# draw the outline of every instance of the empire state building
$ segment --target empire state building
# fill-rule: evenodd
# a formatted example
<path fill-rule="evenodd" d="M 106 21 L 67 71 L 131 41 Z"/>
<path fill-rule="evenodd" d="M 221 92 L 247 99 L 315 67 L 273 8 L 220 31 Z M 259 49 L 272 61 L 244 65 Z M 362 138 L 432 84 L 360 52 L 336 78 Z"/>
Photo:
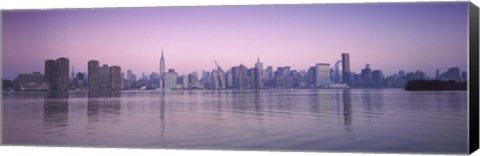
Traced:
<path fill-rule="evenodd" d="M 165 73 L 165 62 L 163 54 L 163 48 L 162 51 L 160 60 L 159 71 L 160 80 L 159 84 L 159 88 L 163 88 L 163 85 Z"/>

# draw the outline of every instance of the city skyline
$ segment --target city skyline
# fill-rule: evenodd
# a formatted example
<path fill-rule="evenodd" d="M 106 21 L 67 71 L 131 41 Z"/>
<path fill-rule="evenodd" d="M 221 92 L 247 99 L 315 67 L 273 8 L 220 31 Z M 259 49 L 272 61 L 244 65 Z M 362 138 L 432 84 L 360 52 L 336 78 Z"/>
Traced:
<path fill-rule="evenodd" d="M 350 71 L 358 73 L 367 64 L 371 64 L 373 69 L 380 69 L 387 75 L 391 75 L 401 70 L 410 71 L 420 70 L 426 72 L 429 77 L 434 77 L 436 69 L 445 70 L 453 66 L 459 67 L 462 71 L 467 71 L 467 3 L 451 3 L 375 4 L 352 5 L 348 4 L 308 5 L 220 6 L 198 7 L 121 8 L 108 9 L 28 10 L 3 12 L 3 54 L 3 78 L 12 79 L 19 73 L 30 73 L 34 71 L 43 71 L 41 64 L 48 58 L 66 57 L 71 58 L 70 63 L 77 72 L 87 72 L 87 61 L 92 59 L 101 60 L 102 64 L 122 66 L 124 74 L 129 68 L 138 75 L 157 71 L 162 49 L 165 53 L 166 69 L 174 68 L 178 73 L 187 74 L 193 71 L 211 70 L 216 68 L 214 61 L 218 62 L 224 69 L 242 64 L 248 67 L 254 66 L 256 58 L 261 58 L 264 69 L 268 66 L 279 67 L 288 66 L 296 70 L 305 70 L 317 63 L 329 63 L 331 68 L 341 58 L 338 53 L 350 53 Z"/>

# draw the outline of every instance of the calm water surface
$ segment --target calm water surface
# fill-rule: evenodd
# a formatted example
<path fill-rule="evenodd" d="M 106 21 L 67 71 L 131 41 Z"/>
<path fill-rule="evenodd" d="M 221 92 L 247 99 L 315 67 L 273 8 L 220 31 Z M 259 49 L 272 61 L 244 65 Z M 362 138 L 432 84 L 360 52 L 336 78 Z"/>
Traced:
<path fill-rule="evenodd" d="M 467 91 L 441 91 L 407 92 L 401 89 L 351 89 L 349 90 L 267 90 L 255 91 L 251 90 L 239 91 L 178 91 L 158 92 L 138 91 L 89 94 L 85 92 L 55 93 L 3 93 L 2 105 L 3 123 L 3 144 L 17 145 L 78 146 L 154 148 L 208 149 L 304 151 L 393 152 L 467 153 Z"/>

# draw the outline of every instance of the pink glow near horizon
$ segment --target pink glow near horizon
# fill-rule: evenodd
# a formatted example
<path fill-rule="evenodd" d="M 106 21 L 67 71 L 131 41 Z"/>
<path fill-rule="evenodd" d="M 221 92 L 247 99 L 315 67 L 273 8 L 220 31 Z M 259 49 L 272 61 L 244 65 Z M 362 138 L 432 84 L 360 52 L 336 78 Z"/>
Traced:
<path fill-rule="evenodd" d="M 467 69 L 467 3 L 451 3 L 372 4 L 298 5 L 264 6 L 173 7 L 100 9 L 25 11 L 7 11 L 2 14 L 2 46 L 3 77 L 12 78 L 19 73 L 43 72 L 44 60 L 62 57 L 69 58 L 76 71 L 87 72 L 87 61 L 94 59 L 99 60 L 100 64 L 121 65 L 123 72 L 131 68 L 137 75 L 158 72 L 161 49 L 164 49 L 167 69 L 174 68 L 179 74 L 187 74 L 193 71 L 210 70 L 215 68 L 215 59 L 225 69 L 241 64 L 252 67 L 259 56 L 265 67 L 290 66 L 294 69 L 305 70 L 317 63 L 330 63 L 332 68 L 343 52 L 351 53 L 351 70 L 358 73 L 367 64 L 371 64 L 373 69 L 382 69 L 387 76 L 402 70 L 410 71 L 421 70 L 432 76 L 436 68 L 444 71 L 450 67 L 456 66 L 463 70 Z"/>

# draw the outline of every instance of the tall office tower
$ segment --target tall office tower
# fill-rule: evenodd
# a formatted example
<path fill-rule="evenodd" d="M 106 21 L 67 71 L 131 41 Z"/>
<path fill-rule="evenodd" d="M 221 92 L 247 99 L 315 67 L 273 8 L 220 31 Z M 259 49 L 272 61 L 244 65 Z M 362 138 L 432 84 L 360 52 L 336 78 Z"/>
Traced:
<path fill-rule="evenodd" d="M 161 59 L 160 57 L 159 73 L 160 78 L 159 81 L 159 88 L 163 88 L 164 86 L 164 81 L 165 71 L 166 73 L 165 68 L 165 60 L 163 54 L 163 50 L 162 48 Z"/>
<path fill-rule="evenodd" d="M 342 53 L 342 75 L 343 79 L 342 77 L 342 82 L 348 84 L 346 85 L 350 85 L 352 84 L 351 81 L 351 76 L 350 65 L 350 61 L 349 54 L 347 53 Z"/>
<path fill-rule="evenodd" d="M 220 87 L 218 76 L 218 71 L 214 70 L 212 70 L 211 74 L 211 78 L 208 82 L 208 88 L 213 89 L 219 89 Z"/>
<path fill-rule="evenodd" d="M 99 85 L 99 62 L 96 60 L 90 60 L 88 63 L 88 85 L 89 89 L 94 90 L 98 89 Z"/>
<path fill-rule="evenodd" d="M 315 80 L 316 87 L 322 87 L 331 83 L 330 78 L 330 64 L 326 63 L 317 63 L 316 66 L 316 75 L 315 73 L 316 82 Z"/>
<path fill-rule="evenodd" d="M 247 72 L 247 67 L 242 64 L 239 66 L 238 77 L 238 82 L 237 82 L 240 89 L 248 87 L 249 83 L 248 85 Z"/>
<path fill-rule="evenodd" d="M 110 68 L 109 66 L 110 84 L 110 88 L 113 90 L 121 90 L 122 85 L 121 68 L 122 67 L 116 66 L 111 66 Z"/>
<path fill-rule="evenodd" d="M 285 78 L 284 71 L 283 67 L 277 67 L 277 70 L 275 72 L 275 87 L 280 88 L 284 88 L 285 86 Z"/>
<path fill-rule="evenodd" d="M 69 79 L 69 61 L 67 58 L 61 57 L 56 60 L 56 90 L 67 90 Z"/>
<path fill-rule="evenodd" d="M 262 76 L 262 72 L 260 68 L 254 68 L 252 72 L 253 77 L 251 78 L 253 78 L 252 82 L 253 82 L 252 86 L 254 89 L 258 89 L 263 88 Z"/>
<path fill-rule="evenodd" d="M 76 75 L 76 83 L 78 86 L 79 87 L 84 87 L 85 85 L 86 77 L 85 79 L 85 74 L 80 72 L 79 71 Z"/>
<path fill-rule="evenodd" d="M 238 88 L 238 84 L 239 70 L 239 66 L 233 66 L 235 67 L 231 67 L 230 71 L 231 71 L 232 78 L 231 82 L 232 80 L 232 88 Z"/>
<path fill-rule="evenodd" d="M 255 65 L 255 68 L 258 69 L 259 69 L 261 78 L 262 81 L 264 78 L 263 67 L 263 63 L 260 62 L 259 58 L 258 56 L 257 61 Z"/>
<path fill-rule="evenodd" d="M 440 73 L 439 69 L 436 69 L 436 72 L 435 79 L 438 80 L 440 79 Z"/>
<path fill-rule="evenodd" d="M 266 69 L 266 73 L 265 76 L 266 74 L 266 79 L 269 80 L 274 78 L 273 67 L 272 66 L 268 66 Z"/>
<path fill-rule="evenodd" d="M 313 87 L 315 86 L 316 76 L 316 66 L 313 66 L 309 67 L 309 68 L 305 76 L 306 81 L 306 85 L 309 87 Z"/>
<path fill-rule="evenodd" d="M 197 72 L 192 72 L 192 73 L 188 75 L 189 81 L 189 85 L 190 83 L 193 87 L 196 83 L 197 84 L 198 79 Z"/>
<path fill-rule="evenodd" d="M 232 70 L 228 70 L 226 74 L 226 88 L 233 88 L 233 75 Z"/>
<path fill-rule="evenodd" d="M 377 87 L 383 87 L 384 76 L 382 71 L 380 70 L 376 70 L 372 71 L 372 86 Z"/>
<path fill-rule="evenodd" d="M 44 83 L 45 81 L 48 85 L 49 83 L 49 89 L 51 90 L 55 90 L 56 88 L 56 61 L 50 59 L 45 61 L 45 70 Z"/>
<path fill-rule="evenodd" d="M 98 78 L 99 76 L 99 88 L 102 89 L 109 89 L 110 87 L 110 70 L 108 66 L 109 65 L 104 64 L 103 66 L 99 67 Z"/>
<path fill-rule="evenodd" d="M 188 89 L 189 88 L 188 84 L 188 80 L 189 80 L 187 75 L 183 75 L 181 76 L 182 88 L 184 89 Z"/>
<path fill-rule="evenodd" d="M 219 88 L 223 89 L 226 88 L 226 85 L 225 72 L 221 71 L 218 71 L 218 77 L 217 75 L 219 82 Z"/>
<path fill-rule="evenodd" d="M 340 71 L 340 65 L 342 62 L 342 60 L 338 60 L 335 64 L 334 75 L 334 82 L 338 83 L 342 83 L 342 79 Z"/>
<path fill-rule="evenodd" d="M 75 80 L 75 73 L 74 66 L 71 67 L 71 72 L 70 79 L 71 81 Z"/>

